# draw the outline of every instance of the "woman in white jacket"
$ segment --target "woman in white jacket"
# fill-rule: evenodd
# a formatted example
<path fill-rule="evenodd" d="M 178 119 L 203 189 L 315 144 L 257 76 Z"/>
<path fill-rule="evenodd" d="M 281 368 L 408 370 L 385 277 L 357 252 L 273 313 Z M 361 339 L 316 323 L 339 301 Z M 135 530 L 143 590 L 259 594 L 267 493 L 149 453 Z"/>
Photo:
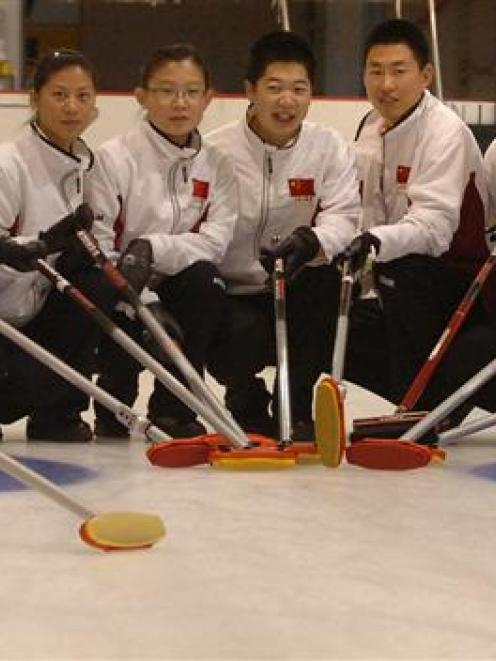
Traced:
<path fill-rule="evenodd" d="M 138 291 L 148 284 L 182 327 L 184 352 L 199 373 L 203 373 L 206 352 L 220 319 L 223 283 L 215 266 L 221 259 L 231 238 L 237 211 L 237 190 L 233 172 L 227 160 L 215 148 L 205 146 L 197 129 L 211 97 L 207 69 L 193 47 L 182 43 L 158 49 L 145 65 L 136 97 L 146 114 L 130 131 L 107 142 L 98 149 L 96 166 L 88 182 L 88 199 L 98 220 L 97 237 L 108 254 L 123 255 L 118 263 Z M 132 404 L 137 394 L 139 366 L 112 343 L 103 341 L 99 384 L 128 404 Z M 205 431 L 189 409 L 157 382 L 148 405 L 148 417 L 171 436 L 194 436 Z M 97 404 L 96 435 L 125 437 L 128 431 Z M 119 322 L 136 336 L 138 324 L 128 321 L 121 313 Z M 148 282 L 147 271 L 153 269 L 153 284 Z M 137 265 L 135 269 L 124 266 L 134 260 Z"/>
<path fill-rule="evenodd" d="M 90 374 L 98 334 L 92 321 L 72 303 L 55 291 L 45 277 L 35 270 L 29 271 L 29 255 L 21 253 L 31 251 L 31 257 L 37 256 L 38 238 L 62 217 L 74 211 L 82 202 L 83 179 L 93 160 L 92 154 L 79 136 L 95 117 L 95 82 L 92 67 L 84 55 L 76 51 L 58 50 L 45 56 L 40 62 L 34 76 L 34 88 L 31 98 L 35 116 L 15 140 L 0 146 L 0 236 L 9 250 L 0 269 L 0 315 L 42 345 L 85 374 Z M 79 415 L 88 405 L 88 398 L 2 337 L 0 347 L 3 351 L 0 391 L 0 422 L 9 423 L 28 415 L 27 436 L 31 440 L 88 441 L 92 435 L 90 428 Z M 56 266 L 100 304 L 106 306 L 112 295 L 100 272 L 78 254 L 75 241 L 74 248 L 59 255 Z M 13 249 L 18 253 L 19 261 L 9 259 Z"/>

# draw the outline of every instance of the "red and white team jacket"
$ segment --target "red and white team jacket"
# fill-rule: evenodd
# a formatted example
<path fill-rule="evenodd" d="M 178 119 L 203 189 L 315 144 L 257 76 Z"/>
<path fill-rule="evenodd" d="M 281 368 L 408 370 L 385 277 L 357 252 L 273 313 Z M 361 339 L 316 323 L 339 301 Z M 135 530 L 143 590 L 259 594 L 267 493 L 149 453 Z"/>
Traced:
<path fill-rule="evenodd" d="M 77 141 L 75 154 L 67 153 L 51 143 L 33 123 L 26 127 L 14 141 L 0 145 L 0 234 L 10 236 L 23 243 L 37 238 L 40 231 L 45 230 L 77 207 L 82 202 L 83 175 L 91 166 L 93 156 L 83 141 Z M 49 281 L 37 271 L 22 273 L 3 265 L 0 269 L 0 316 L 20 328 L 33 318 L 42 307 L 51 288 Z"/>
<path fill-rule="evenodd" d="M 484 232 L 487 209 L 487 193 L 484 178 L 482 156 L 471 131 L 455 113 L 426 91 L 418 105 L 404 120 L 387 131 L 383 131 L 383 120 L 375 110 L 368 114 L 361 125 L 355 143 L 363 203 L 363 229 L 373 228 L 373 234 L 381 239 L 381 247 L 377 260 L 386 262 L 413 253 L 435 256 L 445 255 L 455 261 L 468 262 L 484 259 L 488 253 Z"/>
<path fill-rule="evenodd" d="M 85 197 L 93 209 L 96 219 L 94 230 L 103 250 L 109 254 L 122 251 L 135 238 L 145 238 L 151 241 L 155 270 L 168 276 L 176 274 L 199 260 L 220 261 L 232 236 L 238 205 L 238 197 L 234 173 L 228 161 L 215 148 L 204 146 L 198 133 L 194 134 L 191 146 L 182 148 L 174 144 L 145 119 L 127 133 L 107 141 L 97 149 L 95 166 L 86 183 Z"/>
<path fill-rule="evenodd" d="M 264 143 L 243 119 L 225 126 L 210 133 L 205 139 L 231 158 L 235 168 L 240 192 L 240 216 L 235 228 L 234 237 L 220 266 L 220 270 L 231 292 L 240 293 L 256 292 L 263 289 L 268 275 L 259 262 L 260 247 L 270 247 L 274 236 L 284 239 L 297 227 L 303 225 L 312 226 L 329 261 L 349 244 L 357 230 L 360 206 L 356 170 L 352 151 L 336 131 L 305 121 L 298 136 L 287 147 L 280 148 Z"/>
<path fill-rule="evenodd" d="M 496 223 L 496 139 L 491 143 L 486 151 L 484 158 L 484 167 L 489 200 L 489 220 L 491 224 Z"/>

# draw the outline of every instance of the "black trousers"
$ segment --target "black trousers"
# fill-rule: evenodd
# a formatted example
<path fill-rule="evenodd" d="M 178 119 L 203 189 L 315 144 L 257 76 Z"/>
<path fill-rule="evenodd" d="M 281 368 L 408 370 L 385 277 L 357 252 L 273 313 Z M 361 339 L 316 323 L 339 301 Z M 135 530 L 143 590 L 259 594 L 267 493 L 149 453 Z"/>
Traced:
<path fill-rule="evenodd" d="M 419 370 L 440 337 L 448 321 L 470 285 L 471 277 L 440 259 L 417 255 L 411 255 L 386 263 L 376 263 L 376 279 L 383 307 L 386 326 L 391 353 L 391 367 L 392 401 L 399 403 Z M 496 356 L 496 327 L 485 311 L 478 299 L 415 408 L 430 410 L 447 397 Z M 466 406 L 467 411 L 475 405 L 490 411 L 496 411 L 496 380 L 492 380 L 480 390 Z"/>
<path fill-rule="evenodd" d="M 224 295 L 224 284 L 214 265 L 205 261 L 199 261 L 178 274 L 164 278 L 156 289 L 158 295 L 163 306 L 179 323 L 184 337 L 183 351 L 196 370 L 203 376 L 208 348 L 220 322 Z M 132 406 L 138 394 L 138 376 L 143 367 L 109 338 L 103 338 L 99 353 L 99 373 L 98 384 L 128 406 Z M 152 420 L 158 417 L 170 417 L 182 421 L 194 420 L 195 415 L 191 410 L 167 390 L 159 381 L 155 380 L 153 391 L 148 404 L 148 415 Z M 127 320 L 121 312 L 116 318 L 125 331 L 140 343 L 143 335 L 140 320 Z M 98 417 L 115 419 L 113 415 L 95 402 L 95 410 Z M 186 381 L 177 368 L 168 362 L 165 366 L 175 377 L 186 385 Z"/>
<path fill-rule="evenodd" d="M 287 298 L 286 302 L 290 385 L 293 420 L 298 421 L 311 421 L 313 387 L 320 374 L 330 370 L 339 296 L 340 279 L 338 271 L 332 266 L 306 268 L 287 288 Z M 255 376 L 267 366 L 276 365 L 275 325 L 273 296 L 270 292 L 252 295 L 226 295 L 225 310 L 220 331 L 215 344 L 209 356 L 208 369 L 215 378 L 228 389 L 226 403 L 234 413 L 242 413 L 239 409 L 245 406 L 248 418 L 252 407 L 254 417 L 260 414 L 260 407 L 266 406 L 270 396 L 265 397 L 259 391 L 265 386 Z M 273 411 L 277 404 L 277 397 L 273 397 Z M 229 396 L 237 401 L 230 407 Z"/>
<path fill-rule="evenodd" d="M 0 360 L 2 364 L 0 383 L 0 422 L 8 424 L 28 415 L 40 417 L 49 421 L 70 419 L 89 407 L 89 398 L 83 393 L 4 337 L 0 341 Z M 89 378 L 95 367 L 95 352 L 100 339 L 100 330 L 90 317 L 74 302 L 54 289 L 49 295 L 44 306 L 37 316 L 21 329 L 23 333 Z M 59 266 L 60 271 L 65 275 L 99 307 L 108 312 L 113 307 L 115 295 L 100 269 L 86 266 L 66 274 Z"/>

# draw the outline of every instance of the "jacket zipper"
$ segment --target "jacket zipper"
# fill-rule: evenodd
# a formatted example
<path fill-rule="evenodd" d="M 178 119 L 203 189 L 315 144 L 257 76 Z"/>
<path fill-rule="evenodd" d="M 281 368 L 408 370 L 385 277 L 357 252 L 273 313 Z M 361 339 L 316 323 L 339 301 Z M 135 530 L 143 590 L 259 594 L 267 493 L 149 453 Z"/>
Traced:
<path fill-rule="evenodd" d="M 256 235 L 254 245 L 254 253 L 255 259 L 259 260 L 262 236 L 268 224 L 269 218 L 269 212 L 270 190 L 272 181 L 273 169 L 272 155 L 268 152 L 264 152 L 263 175 L 261 205 L 261 214 L 260 221 Z"/>

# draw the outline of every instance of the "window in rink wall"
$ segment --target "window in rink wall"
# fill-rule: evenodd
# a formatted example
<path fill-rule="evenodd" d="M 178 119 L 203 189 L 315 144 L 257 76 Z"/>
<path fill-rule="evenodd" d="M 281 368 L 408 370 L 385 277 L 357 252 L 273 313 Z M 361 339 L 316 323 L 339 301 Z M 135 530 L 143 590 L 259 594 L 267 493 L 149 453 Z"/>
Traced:
<path fill-rule="evenodd" d="M 59 46 L 82 48 L 94 61 L 100 74 L 100 87 L 104 89 L 129 91 L 137 84 L 140 64 L 154 48 L 167 42 L 188 41 L 198 46 L 211 65 L 216 89 L 221 92 L 240 93 L 248 48 L 252 41 L 265 32 L 279 27 L 275 0 L 24 0 L 24 85 L 29 86 L 33 63 L 48 49 Z M 395 16 L 395 0 L 286 0 L 290 27 L 307 38 L 315 50 L 319 63 L 316 93 L 337 96 L 359 96 L 363 94 L 361 79 L 362 44 L 367 33 L 376 23 Z M 496 0 L 436 0 L 438 35 L 445 99 L 493 100 L 496 96 L 496 41 L 492 27 L 496 25 Z M 402 0 L 402 15 L 415 21 L 430 35 L 428 5 L 425 0 Z"/>

